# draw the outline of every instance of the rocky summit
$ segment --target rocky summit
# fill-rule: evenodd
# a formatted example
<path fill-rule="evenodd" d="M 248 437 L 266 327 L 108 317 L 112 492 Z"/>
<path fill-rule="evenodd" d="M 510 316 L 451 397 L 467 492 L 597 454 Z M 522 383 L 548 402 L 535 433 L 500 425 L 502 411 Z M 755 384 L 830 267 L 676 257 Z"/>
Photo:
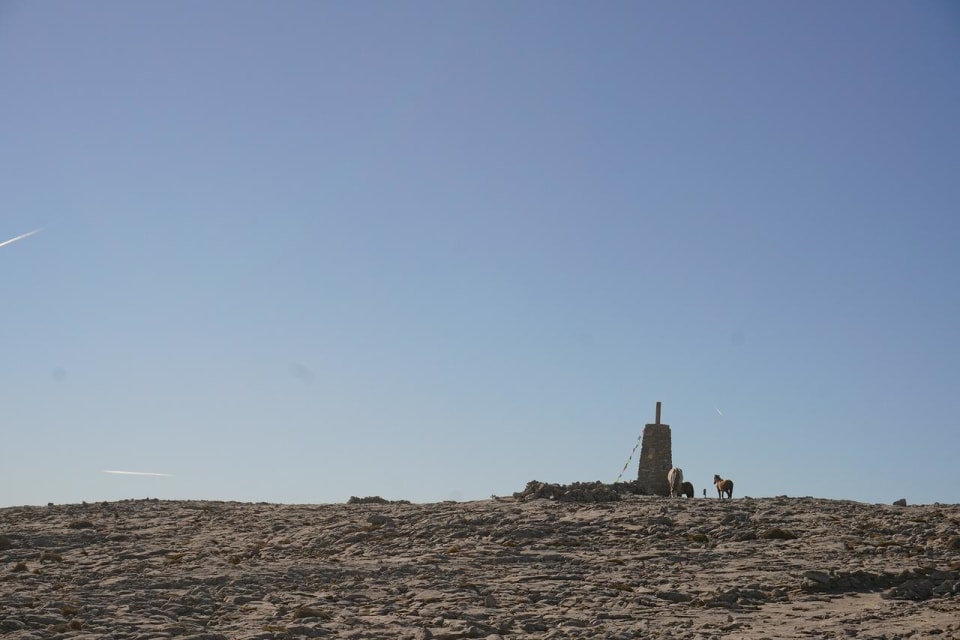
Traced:
<path fill-rule="evenodd" d="M 960 505 L 894 506 L 809 498 L 667 499 L 584 485 L 576 489 L 533 482 L 514 496 L 473 502 L 417 504 L 362 497 L 345 504 L 299 505 L 147 500 L 0 509 L 0 633 L 6 638 L 220 639 L 331 638 L 491 639 L 524 638 L 960 638 Z"/>

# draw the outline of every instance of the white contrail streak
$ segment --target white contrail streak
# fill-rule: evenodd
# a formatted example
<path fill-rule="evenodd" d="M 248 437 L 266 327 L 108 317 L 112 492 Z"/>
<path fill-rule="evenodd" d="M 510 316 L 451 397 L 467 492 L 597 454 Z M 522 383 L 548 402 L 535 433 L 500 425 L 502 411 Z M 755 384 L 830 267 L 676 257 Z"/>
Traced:
<path fill-rule="evenodd" d="M 721 416 L 723 416 L 723 414 L 719 408 L 715 408 L 716 413 Z"/>
<path fill-rule="evenodd" d="M 134 471 L 114 470 L 103 470 L 103 473 L 124 475 L 147 476 L 168 477 L 172 477 L 172 474 L 165 473 L 145 472 Z"/>
<path fill-rule="evenodd" d="M 44 227 L 42 227 L 31 231 L 8 240 L 0 242 L 0 247 L 8 245 L 36 234 L 44 230 Z"/>

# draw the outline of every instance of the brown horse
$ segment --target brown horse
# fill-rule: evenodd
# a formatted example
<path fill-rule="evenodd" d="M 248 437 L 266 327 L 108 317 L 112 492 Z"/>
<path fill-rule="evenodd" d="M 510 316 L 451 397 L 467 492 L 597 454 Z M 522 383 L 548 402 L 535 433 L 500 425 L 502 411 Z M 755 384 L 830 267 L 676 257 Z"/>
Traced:
<path fill-rule="evenodd" d="M 727 498 L 732 498 L 733 488 L 734 484 L 732 480 L 728 479 L 723 479 L 718 475 L 714 475 L 714 483 L 718 491 L 718 498 L 723 499 L 724 492 L 727 494 Z"/>

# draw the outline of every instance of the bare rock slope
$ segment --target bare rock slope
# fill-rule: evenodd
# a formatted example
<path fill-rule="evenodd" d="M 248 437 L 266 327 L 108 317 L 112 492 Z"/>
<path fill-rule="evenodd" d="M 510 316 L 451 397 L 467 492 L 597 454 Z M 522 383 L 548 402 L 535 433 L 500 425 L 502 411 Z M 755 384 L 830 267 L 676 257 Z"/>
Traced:
<path fill-rule="evenodd" d="M 340 505 L 288 505 L 154 500 L 0 509 L 0 634 L 7 638 L 290 638 L 305 637 L 453 639 L 464 638 L 960 638 L 960 505 L 890 506 L 808 498 L 676 499 L 645 497 L 584 485 L 576 490 L 533 482 L 513 497 L 461 503 L 409 504 L 368 499 Z"/>

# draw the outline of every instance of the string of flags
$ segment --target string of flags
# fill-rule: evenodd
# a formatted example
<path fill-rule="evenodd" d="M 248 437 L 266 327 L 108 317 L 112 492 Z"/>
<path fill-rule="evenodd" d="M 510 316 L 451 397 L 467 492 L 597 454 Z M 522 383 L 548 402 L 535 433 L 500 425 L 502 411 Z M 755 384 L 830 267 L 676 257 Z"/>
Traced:
<path fill-rule="evenodd" d="M 615 483 L 620 481 L 624 473 L 629 466 L 636 451 L 638 446 L 640 446 L 642 439 L 642 433 L 638 438 L 628 459 L 620 473 L 616 478 Z"/>

